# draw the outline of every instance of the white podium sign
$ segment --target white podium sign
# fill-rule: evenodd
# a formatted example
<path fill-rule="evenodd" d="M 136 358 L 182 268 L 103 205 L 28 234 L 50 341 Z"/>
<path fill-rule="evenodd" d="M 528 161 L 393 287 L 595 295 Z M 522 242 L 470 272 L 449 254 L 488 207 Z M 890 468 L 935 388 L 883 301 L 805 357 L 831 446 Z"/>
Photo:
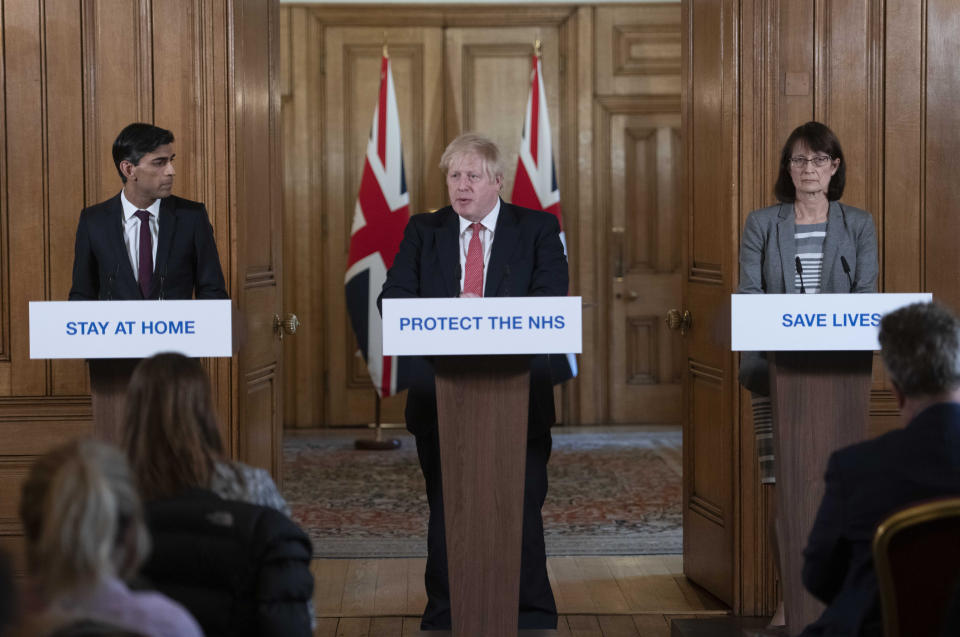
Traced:
<path fill-rule="evenodd" d="M 232 323 L 231 300 L 216 300 L 145 301 L 105 301 L 29 302 L 30 359 L 47 359 L 143 358 L 162 352 L 172 351 L 195 357 L 230 357 L 232 353 Z"/>
<path fill-rule="evenodd" d="M 382 299 L 383 355 L 471 355 L 577 353 L 582 352 L 581 297 L 485 297 L 481 298 L 440 298 Z"/>
<path fill-rule="evenodd" d="M 731 350 L 736 351 L 825 351 L 880 350 L 877 338 L 881 316 L 908 304 L 932 301 L 931 293 L 889 293 L 882 294 L 731 294 Z"/>

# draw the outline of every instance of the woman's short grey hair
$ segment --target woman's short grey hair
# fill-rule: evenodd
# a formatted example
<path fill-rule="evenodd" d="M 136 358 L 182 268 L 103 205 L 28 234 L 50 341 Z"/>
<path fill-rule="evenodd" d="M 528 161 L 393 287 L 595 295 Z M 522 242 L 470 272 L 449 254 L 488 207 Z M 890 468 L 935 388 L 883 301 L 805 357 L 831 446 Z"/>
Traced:
<path fill-rule="evenodd" d="M 935 303 L 917 303 L 899 309 L 884 316 L 881 322 L 879 336 L 881 356 L 894 384 L 905 396 L 938 395 L 952 391 L 960 386 L 960 320 L 945 308 Z"/>
<path fill-rule="evenodd" d="M 497 145 L 487 137 L 474 133 L 464 133 L 453 140 L 447 147 L 442 155 L 439 165 L 445 176 L 449 171 L 450 167 L 456 158 L 468 154 L 476 154 L 482 159 L 484 171 L 490 180 L 494 181 L 504 175 L 502 155 Z"/>

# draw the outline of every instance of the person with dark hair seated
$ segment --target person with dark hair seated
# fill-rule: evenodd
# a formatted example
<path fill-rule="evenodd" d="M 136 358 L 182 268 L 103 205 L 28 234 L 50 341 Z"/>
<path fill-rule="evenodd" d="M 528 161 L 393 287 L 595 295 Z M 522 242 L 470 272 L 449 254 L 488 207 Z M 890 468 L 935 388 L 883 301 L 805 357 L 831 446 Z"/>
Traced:
<path fill-rule="evenodd" d="M 172 496 L 187 488 L 205 488 L 213 491 L 223 498 L 272 507 L 289 516 L 289 508 L 267 471 L 226 459 L 215 412 L 209 379 L 197 360 L 175 353 L 162 353 L 140 361 L 131 377 L 127 390 L 124 423 L 124 445 L 145 501 Z"/>
<path fill-rule="evenodd" d="M 32 580 L 25 604 L 26 610 L 22 635 L 75 635 L 82 626 L 109 627 L 108 635 L 138 635 L 144 637 L 203 637 L 197 622 L 178 604 L 157 592 L 133 591 L 128 586 L 150 549 L 150 540 L 144 524 L 142 506 L 128 465 L 121 451 L 100 442 L 86 440 L 72 442 L 57 448 L 35 461 L 22 488 L 20 511 L 26 542 L 28 566 Z"/>
<path fill-rule="evenodd" d="M 832 453 L 825 474 L 825 492 L 804 553 L 803 582 L 809 591 L 828 606 L 819 619 L 804 629 L 803 636 L 882 636 L 882 622 L 877 579 L 872 557 L 872 541 L 878 525 L 895 510 L 931 498 L 960 495 L 960 320 L 936 304 L 919 303 L 902 308 L 882 317 L 879 335 L 882 359 L 889 374 L 905 427 Z"/>
<path fill-rule="evenodd" d="M 288 518 L 289 510 L 268 472 L 226 459 L 214 411 L 209 380 L 197 360 L 173 353 L 162 353 L 139 362 L 128 387 L 125 417 L 125 446 L 147 507 L 147 520 L 155 548 L 142 573 L 154 587 L 180 602 L 193 613 L 209 637 L 253 635 L 310 636 L 314 619 L 312 604 L 313 580 L 308 567 L 313 552 L 308 537 Z"/>

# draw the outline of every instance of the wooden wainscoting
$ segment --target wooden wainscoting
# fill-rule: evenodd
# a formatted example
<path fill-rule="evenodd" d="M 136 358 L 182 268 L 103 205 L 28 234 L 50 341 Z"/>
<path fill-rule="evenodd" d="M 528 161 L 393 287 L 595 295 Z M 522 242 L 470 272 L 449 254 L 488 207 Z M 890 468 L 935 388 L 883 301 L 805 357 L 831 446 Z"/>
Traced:
<path fill-rule="evenodd" d="M 43 2 L 32 0 L 0 0 L 0 81 L 4 103 L 0 107 L 0 484 L 5 485 L 0 502 L 0 545 L 19 550 L 21 529 L 16 515 L 20 482 L 34 457 L 75 436 L 88 435 L 92 432 L 88 377 L 84 361 L 36 361 L 29 358 L 28 301 L 66 300 L 71 284 L 74 239 L 80 210 L 114 195 L 122 187 L 110 154 L 113 139 L 126 124 L 136 121 L 152 122 L 174 131 L 177 162 L 176 194 L 206 203 L 243 340 L 241 352 L 236 358 L 206 361 L 229 454 L 278 472 L 281 402 L 279 375 L 283 366 L 272 328 L 272 315 L 279 310 L 280 270 L 280 183 L 277 1 L 249 0 L 191 0 Z M 246 391 L 252 380 L 263 380 L 267 367 L 275 371 L 270 385 L 255 384 L 256 395 Z"/>

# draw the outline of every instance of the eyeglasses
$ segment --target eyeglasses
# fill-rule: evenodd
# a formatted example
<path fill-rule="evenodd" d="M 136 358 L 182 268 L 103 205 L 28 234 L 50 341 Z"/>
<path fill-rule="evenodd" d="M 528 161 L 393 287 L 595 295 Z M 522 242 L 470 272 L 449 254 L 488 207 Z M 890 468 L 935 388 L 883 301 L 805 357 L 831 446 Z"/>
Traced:
<path fill-rule="evenodd" d="M 801 169 L 805 168 L 808 162 L 813 164 L 816 168 L 822 168 L 832 161 L 831 157 L 824 155 L 821 155 L 810 158 L 799 156 L 789 157 L 789 163 L 792 169 Z"/>

